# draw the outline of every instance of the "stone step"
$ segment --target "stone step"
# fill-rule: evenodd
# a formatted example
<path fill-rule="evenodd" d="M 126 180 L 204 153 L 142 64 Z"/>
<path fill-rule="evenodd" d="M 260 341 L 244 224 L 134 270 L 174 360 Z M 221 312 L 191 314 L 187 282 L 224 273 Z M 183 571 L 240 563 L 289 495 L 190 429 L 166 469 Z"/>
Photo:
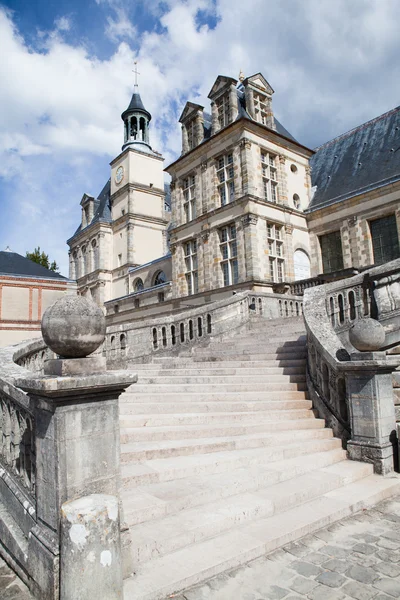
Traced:
<path fill-rule="evenodd" d="M 399 477 L 385 478 L 375 475 L 371 475 L 359 481 L 354 482 L 323 494 L 317 498 L 288 510 L 283 513 L 260 519 L 232 530 L 222 533 L 216 537 L 196 543 L 144 564 L 136 572 L 134 576 L 124 582 L 124 600 L 159 600 L 224 571 L 238 566 L 347 516 L 353 512 L 372 505 L 400 491 L 400 481 Z"/>
<path fill-rule="evenodd" d="M 169 426 L 162 425 L 149 427 L 145 426 L 137 427 L 127 427 L 121 430 L 121 439 L 124 443 L 135 440 L 136 441 L 179 440 L 198 438 L 218 437 L 247 435 L 251 433 L 258 433 L 267 431 L 271 431 L 271 422 L 301 420 L 306 422 L 310 421 L 314 421 L 314 416 L 310 410 L 294 410 L 272 411 L 267 419 L 254 419 L 250 422 L 242 422 L 242 421 L 227 423 L 209 423 L 192 425 L 183 423 L 181 425 Z"/>
<path fill-rule="evenodd" d="M 250 492 L 242 493 L 226 498 L 181 511 L 177 514 L 171 515 L 135 526 L 132 532 L 132 557 L 134 571 L 143 563 L 215 536 L 233 528 L 237 530 L 240 526 L 284 512 L 336 489 L 372 474 L 372 468 L 366 469 L 362 463 L 343 462 L 332 466 L 314 470 L 306 474 Z"/>
<path fill-rule="evenodd" d="M 259 345 L 265 349 L 268 348 L 272 348 L 277 351 L 287 351 L 291 352 L 299 348 L 305 347 L 306 343 L 306 335 L 291 338 L 285 335 L 282 335 L 278 337 L 267 335 L 269 336 L 252 336 L 234 338 L 227 340 L 220 341 L 217 343 L 211 342 L 208 347 L 222 348 L 221 349 L 234 347 L 243 348 L 253 348 Z"/>
<path fill-rule="evenodd" d="M 224 390 L 226 384 L 239 385 L 254 383 L 254 375 L 213 375 L 215 374 L 184 376 L 176 373 L 167 375 L 162 374 L 157 376 L 148 375 L 144 376 L 141 372 L 138 378 L 138 384 L 164 384 L 168 385 L 173 384 L 185 385 L 186 384 L 201 384 L 224 385 Z M 288 375 L 284 374 L 266 374 L 257 376 L 257 383 L 303 383 L 306 379 L 305 373 Z M 136 383 L 128 391 L 135 392 Z"/>
<path fill-rule="evenodd" d="M 233 452 L 227 451 L 196 455 L 156 459 L 138 463 L 122 464 L 122 475 L 123 487 L 127 488 L 131 486 L 183 478 L 191 475 L 203 473 L 222 473 L 230 469 L 247 466 L 248 467 L 252 464 L 263 464 L 288 458 L 341 447 L 341 441 L 335 438 L 323 440 L 309 440 L 287 444 L 283 447 L 237 450 Z"/>
<path fill-rule="evenodd" d="M 188 402 L 215 401 L 235 401 L 239 398 L 245 401 L 270 400 L 280 400 L 282 396 L 281 391 L 265 391 L 265 386 L 263 391 L 249 391 L 245 390 L 238 393 L 237 391 L 227 392 L 222 391 L 196 392 L 176 392 L 162 391 L 158 393 L 153 390 L 149 390 L 145 393 L 139 393 L 144 402 L 179 402 L 184 401 Z M 291 391 L 285 391 L 284 396 L 286 400 L 293 400 L 297 399 L 302 400 L 307 399 L 307 392 L 293 390 Z M 140 401 L 134 397 L 140 395 L 129 392 L 125 392 L 120 398 L 119 402 L 120 406 L 120 411 L 123 412 L 123 405 L 135 401 Z"/>
<path fill-rule="evenodd" d="M 187 384 L 159 383 L 148 384 L 146 383 L 139 383 L 135 384 L 132 392 L 128 390 L 127 395 L 138 395 L 149 394 L 153 395 L 159 393 L 164 394 L 181 393 L 195 394 L 201 392 L 215 394 L 222 390 L 226 393 L 232 392 L 239 394 L 243 392 L 262 392 L 266 390 L 273 393 L 273 391 L 283 393 L 287 391 L 306 391 L 307 387 L 305 382 L 293 383 L 289 381 L 283 382 L 272 382 L 266 383 L 235 383 L 222 385 L 218 383 L 185 383 Z"/>
<path fill-rule="evenodd" d="M 154 442 L 130 442 L 121 444 L 121 463 L 136 462 L 174 456 L 185 456 L 191 454 L 202 454 L 214 452 L 251 448 L 257 448 L 275 445 L 281 445 L 295 440 L 328 439 L 333 437 L 332 430 L 324 428 L 318 429 L 313 428 L 294 431 L 281 431 L 226 437 L 158 441 Z"/>
<path fill-rule="evenodd" d="M 175 514 L 179 511 L 232 496 L 239 493 L 249 492 L 281 482 L 317 469 L 331 465 L 344 460 L 347 452 L 340 448 L 335 449 L 263 464 L 261 469 L 257 463 L 246 467 L 237 468 L 225 473 L 192 475 L 179 480 L 167 481 L 129 488 L 122 492 L 125 520 L 131 526 L 156 518 L 171 514 Z M 370 473 L 371 466 L 364 463 L 368 470 L 366 474 Z"/>
<path fill-rule="evenodd" d="M 276 408 L 268 411 L 258 412 L 259 411 L 237 412 L 179 413 L 170 414 L 166 413 L 161 414 L 159 413 L 132 414 L 124 417 L 124 424 L 129 422 L 129 427 L 136 428 L 169 427 L 192 425 L 202 425 L 215 424 L 222 425 L 234 423 L 247 424 L 268 422 L 277 418 L 289 418 L 294 415 L 298 415 L 298 418 L 313 418 L 314 415 L 311 410 L 312 406 L 312 401 L 303 401 L 307 403 L 306 407 L 297 407 L 289 409 L 284 405 L 281 407 L 281 402 L 276 402 Z M 146 404 L 142 406 L 145 408 Z"/>
<path fill-rule="evenodd" d="M 249 356 L 241 357 L 241 359 L 233 360 L 230 358 L 226 360 L 222 357 L 216 357 L 210 360 L 202 359 L 195 357 L 190 358 L 184 357 L 175 358 L 156 356 L 153 359 L 153 364 L 155 368 L 172 368 L 176 367 L 183 368 L 187 366 L 192 369 L 198 367 L 202 369 L 208 368 L 212 369 L 229 368 L 237 368 L 246 367 L 244 368 L 292 367 L 300 366 L 303 367 L 306 365 L 306 358 L 286 360 L 277 360 L 276 355 L 272 355 L 272 358 L 261 360 L 250 360 Z M 150 366 L 146 363 L 146 367 Z M 134 370 L 137 368 L 135 364 Z M 141 366 L 137 365 L 138 369 Z"/>
<path fill-rule="evenodd" d="M 140 365 L 135 366 L 133 370 L 138 373 L 140 379 L 144 377 L 168 376 L 173 375 L 186 377 L 191 376 L 203 376 L 208 375 L 213 377 L 226 376 L 251 376 L 288 375 L 305 374 L 305 366 L 285 367 L 276 367 L 266 366 L 262 368 L 242 367 L 238 366 L 223 368 L 219 367 L 218 364 L 213 363 L 214 367 L 208 366 L 204 363 L 196 363 L 196 367 L 191 367 L 188 365 L 181 367 L 177 365 L 170 367 L 164 365 L 161 369 L 158 364 Z"/>
<path fill-rule="evenodd" d="M 131 415 L 137 415 L 145 413 L 158 414 L 206 413 L 255 412 L 267 411 L 271 409 L 278 408 L 282 410 L 287 410 L 305 408 L 311 408 L 312 404 L 310 400 L 280 400 L 262 401 L 244 402 L 239 400 L 237 401 L 225 402 L 221 401 L 217 402 L 157 402 L 151 403 L 147 402 L 145 397 L 140 397 L 129 403 L 124 403 L 122 416 Z M 123 422 L 127 423 L 129 421 L 121 419 L 121 427 Z"/>
<path fill-rule="evenodd" d="M 262 346 L 260 345 L 251 348 L 237 348 L 235 347 L 222 349 L 218 347 L 212 348 L 194 348 L 192 354 L 187 356 L 199 357 L 216 356 L 226 356 L 230 361 L 232 356 L 236 356 L 240 357 L 245 356 L 251 356 L 250 360 L 261 360 L 266 359 L 281 360 L 285 359 L 286 360 L 302 358 L 306 357 L 306 350 L 304 346 L 299 347 L 295 349 L 289 350 L 290 349 L 277 351 L 274 349 L 269 350 Z"/>

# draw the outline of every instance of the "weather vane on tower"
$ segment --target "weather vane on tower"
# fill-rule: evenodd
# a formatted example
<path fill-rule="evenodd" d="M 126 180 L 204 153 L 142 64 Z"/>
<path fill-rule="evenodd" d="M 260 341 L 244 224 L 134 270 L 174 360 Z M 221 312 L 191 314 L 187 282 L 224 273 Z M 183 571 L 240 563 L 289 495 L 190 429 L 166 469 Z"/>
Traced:
<path fill-rule="evenodd" d="M 137 61 L 134 61 L 135 68 L 134 69 L 132 72 L 135 74 L 135 87 L 138 87 L 138 77 L 136 76 L 140 75 L 140 74 L 137 69 Z"/>

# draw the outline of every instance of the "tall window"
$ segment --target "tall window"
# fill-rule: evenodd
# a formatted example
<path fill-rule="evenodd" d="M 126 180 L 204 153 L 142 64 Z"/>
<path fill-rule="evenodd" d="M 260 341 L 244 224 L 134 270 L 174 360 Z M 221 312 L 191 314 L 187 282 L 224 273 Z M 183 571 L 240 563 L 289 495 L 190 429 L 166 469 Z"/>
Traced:
<path fill-rule="evenodd" d="M 271 222 L 267 222 L 267 235 L 269 258 L 269 280 L 276 282 L 283 282 L 285 277 L 285 261 L 284 256 L 283 233 L 283 226 Z"/>
<path fill-rule="evenodd" d="M 134 292 L 139 292 L 143 290 L 144 288 L 143 280 L 140 278 L 139 278 L 135 281 L 134 286 Z"/>
<path fill-rule="evenodd" d="M 277 178 L 276 160 L 276 156 L 270 153 L 262 151 L 261 154 L 262 179 L 263 181 L 263 195 L 265 200 L 276 203 L 278 201 Z"/>
<path fill-rule="evenodd" d="M 229 93 L 225 94 L 216 100 L 216 104 L 218 113 L 218 119 L 220 127 L 222 128 L 229 124 L 230 120 L 230 108 Z"/>
<path fill-rule="evenodd" d="M 224 281 L 224 286 L 232 285 L 238 282 L 238 268 L 237 251 L 236 232 L 236 228 L 234 224 L 231 224 L 220 229 L 220 247 L 222 258 L 221 264 Z"/>
<path fill-rule="evenodd" d="M 198 277 L 197 248 L 197 244 L 195 240 L 188 242 L 184 245 L 185 255 L 186 276 L 188 295 L 196 294 L 198 291 Z"/>
<path fill-rule="evenodd" d="M 268 111 L 267 97 L 261 94 L 253 93 L 254 102 L 255 118 L 259 122 L 267 126 L 267 109 Z"/>
<path fill-rule="evenodd" d="M 391 215 L 370 222 L 370 228 L 373 246 L 374 264 L 378 265 L 395 259 L 400 256 L 399 241 L 399 236 L 397 228 L 395 215 Z"/>
<path fill-rule="evenodd" d="M 234 178 L 233 155 L 232 153 L 222 156 L 217 159 L 218 191 L 221 207 L 234 200 Z"/>
<path fill-rule="evenodd" d="M 154 279 L 154 283 L 153 285 L 155 286 L 163 284 L 167 282 L 167 278 L 164 272 L 162 271 L 158 271 Z"/>
<path fill-rule="evenodd" d="M 319 237 L 322 259 L 324 273 L 329 273 L 343 269 L 343 257 L 341 239 L 340 231 L 336 231 Z"/>
<path fill-rule="evenodd" d="M 183 186 L 184 206 L 184 210 L 186 222 L 188 222 L 196 218 L 196 209 L 195 186 L 195 176 L 193 175 L 183 180 Z"/>

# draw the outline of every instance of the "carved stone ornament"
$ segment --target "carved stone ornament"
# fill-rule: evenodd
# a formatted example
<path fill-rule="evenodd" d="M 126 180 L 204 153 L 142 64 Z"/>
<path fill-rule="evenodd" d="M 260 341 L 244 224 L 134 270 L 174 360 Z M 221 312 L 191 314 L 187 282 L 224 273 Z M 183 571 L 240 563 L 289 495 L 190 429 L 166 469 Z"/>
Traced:
<path fill-rule="evenodd" d="M 285 227 L 285 232 L 290 235 L 294 234 L 293 233 L 293 226 L 289 224 L 286 224 Z"/>
<path fill-rule="evenodd" d="M 170 190 L 171 192 L 175 190 L 176 184 L 176 180 L 174 179 L 175 180 L 171 180 L 170 185 Z"/>
<path fill-rule="evenodd" d="M 357 224 L 358 218 L 356 215 L 352 215 L 354 216 L 348 218 L 347 221 L 349 227 L 353 227 Z"/>
<path fill-rule="evenodd" d="M 250 150 L 252 144 L 250 140 L 246 139 L 242 139 L 240 142 L 240 149 L 243 150 Z"/>
<path fill-rule="evenodd" d="M 247 214 L 243 216 L 241 220 L 244 227 L 245 226 L 252 225 L 256 225 L 258 221 L 258 216 L 254 214 Z"/>
<path fill-rule="evenodd" d="M 306 166 L 305 170 L 307 175 L 309 175 L 310 176 L 312 171 L 312 167 L 308 165 L 309 166 Z"/>
<path fill-rule="evenodd" d="M 281 165 L 284 165 L 286 161 L 286 156 L 282 154 L 280 154 L 279 157 L 279 161 Z"/>
<path fill-rule="evenodd" d="M 210 232 L 208 231 L 203 231 L 201 234 L 201 236 L 203 243 L 208 243 L 209 238 L 210 234 Z"/>
<path fill-rule="evenodd" d="M 201 165 L 201 171 L 204 172 L 208 169 L 207 168 L 208 165 L 206 161 L 204 162 L 202 162 Z"/>
<path fill-rule="evenodd" d="M 174 244 L 170 244 L 170 251 L 172 255 L 175 255 L 177 248 L 178 247 Z"/>

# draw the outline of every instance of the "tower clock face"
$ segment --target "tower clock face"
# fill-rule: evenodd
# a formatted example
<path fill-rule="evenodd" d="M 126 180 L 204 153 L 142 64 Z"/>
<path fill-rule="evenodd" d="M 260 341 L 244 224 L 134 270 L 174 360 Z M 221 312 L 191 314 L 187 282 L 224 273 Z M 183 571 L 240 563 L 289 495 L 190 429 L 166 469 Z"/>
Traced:
<path fill-rule="evenodd" d="M 120 184 L 123 179 L 124 175 L 124 169 L 122 165 L 117 168 L 115 176 L 115 180 L 116 184 Z"/>

